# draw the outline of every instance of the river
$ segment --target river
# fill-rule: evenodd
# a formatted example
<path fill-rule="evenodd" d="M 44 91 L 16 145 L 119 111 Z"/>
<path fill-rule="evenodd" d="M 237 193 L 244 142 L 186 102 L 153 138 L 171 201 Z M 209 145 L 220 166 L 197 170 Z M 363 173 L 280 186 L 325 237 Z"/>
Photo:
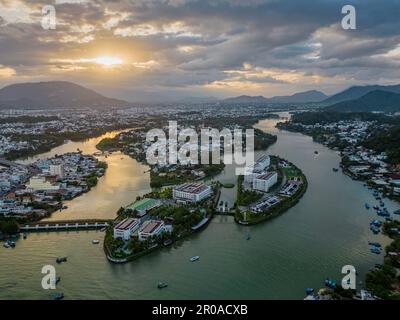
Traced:
<path fill-rule="evenodd" d="M 364 281 L 365 273 L 377 263 L 382 263 L 383 256 L 370 253 L 367 241 L 378 241 L 385 245 L 389 240 L 381 235 L 373 235 L 369 229 L 369 222 L 377 216 L 364 208 L 364 203 L 376 204 L 371 191 L 340 172 L 334 173 L 331 168 L 338 167 L 340 159 L 337 153 L 313 142 L 310 137 L 276 129 L 276 120 L 261 120 L 255 127 L 278 135 L 277 143 L 270 147 L 266 153 L 279 155 L 291 161 L 305 172 L 309 183 L 307 192 L 297 205 L 276 219 L 252 227 L 238 226 L 230 216 L 216 216 L 205 230 L 169 248 L 160 250 L 133 262 L 122 265 L 114 265 L 107 261 L 100 245 L 92 245 L 92 239 L 103 239 L 104 234 L 98 231 L 47 233 L 30 234 L 26 240 L 19 240 L 15 249 L 0 248 L 0 299 L 48 299 L 52 293 L 41 288 L 41 267 L 46 264 L 54 264 L 61 279 L 57 291 L 64 292 L 66 299 L 303 299 L 306 287 L 321 288 L 325 277 L 340 279 L 342 265 L 354 265 L 359 273 L 357 282 Z M 70 202 L 67 210 L 53 215 L 50 219 L 60 219 L 93 217 L 114 218 L 116 209 L 134 200 L 136 196 L 149 191 L 149 179 L 144 167 L 128 157 L 117 153 L 105 159 L 109 164 L 108 172 L 89 193 Z M 93 153 L 100 137 L 81 143 L 68 143 L 52 151 L 58 153 L 80 149 L 87 153 Z M 226 182 L 235 182 L 234 168 L 228 165 L 217 179 Z M 223 199 L 233 204 L 236 188 L 224 190 Z M 68 263 L 55 266 L 55 256 L 68 256 Z M 385 203 L 389 211 L 400 208 L 398 204 L 385 199 Z M 166 281 L 170 286 L 163 290 L 156 289 L 157 281 Z M 189 257 L 199 255 L 201 260 L 190 264 Z M 247 233 L 251 233 L 251 240 L 246 240 Z"/>

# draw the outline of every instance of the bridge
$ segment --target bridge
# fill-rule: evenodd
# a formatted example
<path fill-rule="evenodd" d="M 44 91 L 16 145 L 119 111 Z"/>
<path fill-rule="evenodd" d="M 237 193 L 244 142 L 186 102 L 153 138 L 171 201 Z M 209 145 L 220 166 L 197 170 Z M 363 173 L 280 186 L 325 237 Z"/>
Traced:
<path fill-rule="evenodd" d="M 7 160 L 3 158 L 0 158 L 0 166 L 11 167 L 18 167 L 22 168 L 26 166 L 25 165 L 18 163 Z"/>
<path fill-rule="evenodd" d="M 113 220 L 80 220 L 58 221 L 30 223 L 24 225 L 20 225 L 20 231 L 24 232 L 55 231 L 85 230 L 95 230 L 99 229 L 106 228 L 112 224 Z"/>

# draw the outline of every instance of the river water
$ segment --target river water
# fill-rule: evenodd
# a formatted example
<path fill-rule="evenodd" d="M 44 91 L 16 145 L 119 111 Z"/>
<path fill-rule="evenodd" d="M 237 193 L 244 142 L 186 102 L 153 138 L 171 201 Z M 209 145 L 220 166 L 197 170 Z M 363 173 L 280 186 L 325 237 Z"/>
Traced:
<path fill-rule="evenodd" d="M 49 299 L 52 293 L 41 288 L 41 267 L 46 264 L 54 264 L 61 280 L 57 290 L 64 292 L 66 299 L 303 299 L 306 287 L 321 288 L 325 277 L 340 279 L 342 265 L 354 265 L 359 273 L 357 281 L 360 287 L 367 271 L 382 260 L 383 256 L 370 253 L 367 241 L 378 241 L 385 245 L 389 240 L 381 235 L 373 235 L 369 229 L 369 223 L 375 216 L 372 209 L 366 210 L 363 203 L 376 204 L 371 191 L 364 187 L 362 183 L 352 180 L 340 172 L 334 173 L 331 168 L 338 167 L 340 159 L 335 152 L 313 142 L 311 138 L 300 134 L 276 130 L 275 125 L 277 120 L 261 120 L 256 127 L 278 135 L 278 142 L 268 149 L 267 153 L 279 155 L 289 160 L 302 169 L 308 179 L 309 185 L 307 192 L 298 204 L 276 219 L 252 227 L 238 226 L 230 216 L 216 216 L 205 230 L 169 248 L 163 249 L 128 264 L 114 265 L 106 260 L 101 245 L 92 245 L 92 239 L 103 240 L 104 234 L 98 231 L 47 233 L 30 234 L 26 240 L 19 240 L 15 249 L 0 248 L 0 299 Z M 68 209 L 54 215 L 49 219 L 102 218 L 112 218 L 119 207 L 133 201 L 135 197 L 149 191 L 149 175 L 144 173 L 146 167 L 126 156 L 116 153 L 104 159 L 110 165 L 106 174 L 90 192 L 69 202 Z M 80 143 L 68 143 L 53 150 L 51 154 L 74 151 L 78 148 L 85 153 L 93 153 L 100 137 Z M 224 172 L 217 178 L 224 182 L 235 182 L 234 168 L 228 165 Z M 233 204 L 236 188 L 224 190 L 222 199 Z M 400 208 L 398 204 L 385 199 L 385 203 L 389 211 Z M 56 256 L 68 256 L 68 263 L 55 265 Z M 166 281 L 170 286 L 163 290 L 156 289 L 157 281 Z M 200 254 L 200 261 L 190 264 L 189 257 Z M 251 240 L 246 240 L 247 233 L 251 233 Z"/>

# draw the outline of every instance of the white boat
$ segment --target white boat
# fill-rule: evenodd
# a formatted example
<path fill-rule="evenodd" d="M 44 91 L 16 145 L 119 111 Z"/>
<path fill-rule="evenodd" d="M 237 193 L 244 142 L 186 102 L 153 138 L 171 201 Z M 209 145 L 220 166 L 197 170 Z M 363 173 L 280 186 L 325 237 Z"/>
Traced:
<path fill-rule="evenodd" d="M 9 242 L 5 242 L 3 245 L 3 247 L 8 248 L 12 247 L 7 243 Z"/>
<path fill-rule="evenodd" d="M 98 240 L 92 240 L 92 244 L 99 244 L 100 241 Z"/>
<path fill-rule="evenodd" d="M 191 263 L 192 262 L 196 262 L 195 261 L 199 260 L 200 257 L 198 256 L 194 256 L 190 258 Z"/>

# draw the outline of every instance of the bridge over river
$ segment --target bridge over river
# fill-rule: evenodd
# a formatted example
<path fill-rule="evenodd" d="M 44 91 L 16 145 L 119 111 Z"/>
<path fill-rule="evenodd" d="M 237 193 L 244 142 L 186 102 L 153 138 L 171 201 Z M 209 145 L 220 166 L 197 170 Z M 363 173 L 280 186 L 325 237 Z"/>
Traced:
<path fill-rule="evenodd" d="M 99 229 L 106 228 L 112 224 L 113 220 L 109 219 L 110 220 L 97 220 L 94 219 L 90 220 L 71 220 L 65 221 L 45 222 L 41 222 L 25 224 L 20 224 L 20 231 L 25 232 L 51 231 L 59 231 L 82 230 L 94 230 Z"/>

